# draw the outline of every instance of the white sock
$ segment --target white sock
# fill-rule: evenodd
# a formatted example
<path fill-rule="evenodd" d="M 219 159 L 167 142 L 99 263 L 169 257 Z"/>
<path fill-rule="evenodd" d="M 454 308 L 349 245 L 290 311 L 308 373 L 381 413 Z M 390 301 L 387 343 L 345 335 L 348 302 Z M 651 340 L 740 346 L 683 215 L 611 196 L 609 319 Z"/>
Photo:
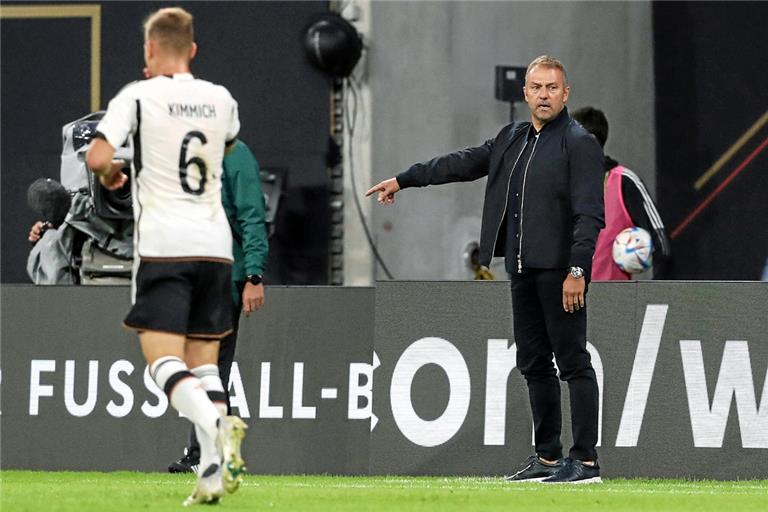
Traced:
<path fill-rule="evenodd" d="M 201 383 L 209 398 L 213 402 L 221 416 L 227 415 L 227 410 L 226 397 L 217 365 L 213 364 L 207 364 L 191 369 L 191 372 L 200 379 Z M 200 467 L 205 468 L 214 463 L 220 463 L 218 451 L 215 442 L 215 437 L 212 438 L 197 425 L 195 425 L 196 433 L 201 450 Z"/>
<path fill-rule="evenodd" d="M 224 417 L 227 413 L 226 394 L 220 376 L 218 366 L 214 364 L 207 364 L 191 369 L 192 373 L 201 380 L 204 389 L 208 394 L 209 398 L 216 406 Z"/>
<path fill-rule="evenodd" d="M 217 425 L 218 418 L 221 416 L 216 406 L 212 403 L 203 387 L 201 380 L 192 374 L 185 363 L 180 358 L 173 356 L 166 356 L 158 359 L 150 366 L 150 374 L 159 387 L 165 391 L 172 406 L 184 415 L 210 437 L 215 439 L 218 430 Z"/>

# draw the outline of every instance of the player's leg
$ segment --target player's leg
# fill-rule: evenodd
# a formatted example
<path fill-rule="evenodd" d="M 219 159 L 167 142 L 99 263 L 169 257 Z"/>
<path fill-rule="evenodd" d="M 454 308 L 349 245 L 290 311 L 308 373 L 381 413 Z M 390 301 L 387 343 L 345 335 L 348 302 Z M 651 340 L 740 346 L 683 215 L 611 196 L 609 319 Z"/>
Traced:
<path fill-rule="evenodd" d="M 136 300 L 125 321 L 126 325 L 138 330 L 142 350 L 149 365 L 151 377 L 166 393 L 172 406 L 213 439 L 217 436 L 220 413 L 208 397 L 200 379 L 191 372 L 185 360 L 187 339 L 199 270 L 195 262 L 181 261 L 142 261 L 136 274 Z M 218 479 L 214 475 L 198 476 L 198 484 L 188 503 L 214 503 L 224 492 L 219 464 L 213 470 L 219 472 Z M 216 357 L 215 352 L 212 356 L 214 362 Z"/>
<path fill-rule="evenodd" d="M 185 360 L 195 376 L 200 379 L 202 386 L 208 397 L 215 406 L 220 416 L 226 416 L 226 398 L 216 362 L 218 357 L 219 342 L 198 339 L 188 338 L 185 349 Z M 200 447 L 200 467 L 205 468 L 214 463 L 219 463 L 218 454 L 215 443 L 216 436 L 211 436 L 200 427 L 195 425 L 196 436 Z"/>
<path fill-rule="evenodd" d="M 189 262 L 146 260 L 137 260 L 138 267 L 134 278 L 135 294 L 135 301 L 124 322 L 126 326 L 135 330 L 145 339 L 142 349 L 149 364 L 162 357 L 174 356 L 180 360 L 184 359 L 184 349 L 192 290 L 192 284 L 189 279 L 189 271 L 193 268 Z M 184 457 L 168 466 L 169 472 L 192 472 L 199 462 L 199 448 L 194 452 L 185 451 Z M 178 333 L 175 337 L 169 338 L 161 333 Z M 190 429 L 194 433 L 194 423 Z"/>
<path fill-rule="evenodd" d="M 217 370 L 219 340 L 232 332 L 233 303 L 231 289 L 231 265 L 213 261 L 198 261 L 197 280 L 190 309 L 188 338 L 192 339 L 188 346 L 188 355 L 198 366 L 205 365 L 211 374 Z M 217 435 L 211 436 L 215 441 L 222 464 L 224 488 L 229 492 L 237 490 L 242 480 L 242 474 L 245 470 L 245 464 L 241 455 L 241 444 L 247 427 L 241 419 L 233 416 L 224 416 L 219 423 Z M 205 455 L 206 447 L 199 435 L 201 447 L 201 460 Z M 216 379 L 217 390 L 223 392 L 222 380 Z M 218 340 L 207 346 L 204 340 Z M 213 387 L 215 378 L 208 380 Z"/>
<path fill-rule="evenodd" d="M 200 380 L 201 387 L 209 399 L 214 405 L 217 412 L 217 428 L 215 432 L 206 431 L 201 425 L 195 424 L 194 427 L 200 454 L 198 478 L 193 494 L 186 500 L 185 504 L 216 502 L 224 493 L 224 485 L 222 462 L 216 443 L 219 426 L 226 412 L 223 389 L 215 362 L 218 355 L 218 340 L 210 340 L 187 338 L 185 346 L 185 361 L 191 369 L 191 373 Z"/>
<path fill-rule="evenodd" d="M 184 360 L 186 340 L 184 335 L 145 330 L 139 334 L 142 351 L 149 365 L 150 375 L 158 386 L 165 391 L 172 406 L 214 438 L 217 432 L 217 422 L 220 414 L 216 407 L 211 401 L 202 386 L 200 379 L 194 376 Z"/>
<path fill-rule="evenodd" d="M 224 337 L 219 344 L 218 371 L 226 397 L 227 415 L 231 413 L 228 388 L 229 379 L 231 372 L 231 367 L 234 360 L 239 322 L 242 306 L 241 302 L 236 300 L 234 305 L 232 318 L 233 322 L 233 331 Z M 184 455 L 178 460 L 171 463 L 168 467 L 169 472 L 174 473 L 196 472 L 200 461 L 200 445 L 198 441 L 194 425 L 190 429 L 189 441 L 184 450 Z M 199 377 L 212 375 L 211 369 L 201 368 L 196 364 L 187 361 L 193 374 Z M 244 283 L 237 283 L 233 291 L 237 293 L 234 297 L 241 297 Z M 205 391 L 209 391 L 207 386 Z M 205 386 L 206 380 L 203 380 Z"/>
<path fill-rule="evenodd" d="M 185 361 L 185 348 L 194 293 L 196 267 L 193 262 L 155 261 L 142 260 L 136 274 L 136 300 L 125 320 L 125 325 L 138 331 L 142 351 L 149 366 L 151 376 L 161 389 L 165 391 L 172 406 L 211 435 L 216 436 L 218 412 L 203 389 L 200 380 L 191 373 Z"/>
<path fill-rule="evenodd" d="M 213 354 L 206 355 L 206 348 L 210 348 L 215 343 L 221 345 L 217 342 L 195 339 L 188 339 L 185 352 L 185 360 L 192 373 L 201 380 L 204 389 L 223 417 L 227 412 L 227 401 L 217 365 L 209 362 Z M 206 451 L 212 455 L 201 461 L 201 448 L 197 428 L 193 423 L 190 433 L 189 441 L 184 450 L 184 457 L 170 464 L 168 468 L 169 472 L 176 473 L 196 472 L 201 462 L 204 468 L 213 461 L 210 459 L 216 455 L 215 441 L 205 435 L 205 440 L 210 448 Z"/>
<path fill-rule="evenodd" d="M 216 362 L 218 358 L 219 341 L 213 342 L 196 339 L 188 339 L 186 355 L 188 361 L 201 380 L 203 386 L 211 400 L 215 403 L 221 417 L 219 421 L 217 435 L 212 437 L 202 429 L 196 427 L 196 432 L 200 448 L 200 474 L 204 474 L 207 468 L 211 468 L 221 463 L 222 479 L 224 487 L 230 494 L 238 489 L 242 481 L 242 475 L 245 470 L 245 464 L 241 454 L 241 444 L 247 427 L 240 418 L 226 415 L 227 409 L 226 397 Z"/>
<path fill-rule="evenodd" d="M 225 461 L 225 486 L 228 492 L 234 492 L 239 486 L 242 480 L 241 474 L 246 470 L 240 451 L 240 446 L 245 425 L 239 418 L 230 415 L 231 411 L 227 386 L 232 365 L 236 346 L 238 321 L 239 317 L 234 318 L 234 331 L 221 340 L 217 377 L 221 376 L 219 382 L 223 385 L 224 395 L 220 406 L 227 418 L 227 422 L 234 422 L 229 428 L 235 429 L 230 433 L 235 438 L 229 441 L 229 447 L 221 447 L 229 453 L 224 455 Z M 215 367 L 209 364 L 211 373 Z"/>
<path fill-rule="evenodd" d="M 149 365 L 151 377 L 167 395 L 172 406 L 193 422 L 198 430 L 199 435 L 214 437 L 217 433 L 220 413 L 211 401 L 203 387 L 201 380 L 192 373 L 183 358 L 185 351 L 186 339 L 183 335 L 152 331 L 145 331 L 140 334 L 141 347 Z M 202 468 L 193 494 L 186 500 L 184 504 L 201 503 L 216 503 L 224 493 L 221 466 L 215 463 Z"/>

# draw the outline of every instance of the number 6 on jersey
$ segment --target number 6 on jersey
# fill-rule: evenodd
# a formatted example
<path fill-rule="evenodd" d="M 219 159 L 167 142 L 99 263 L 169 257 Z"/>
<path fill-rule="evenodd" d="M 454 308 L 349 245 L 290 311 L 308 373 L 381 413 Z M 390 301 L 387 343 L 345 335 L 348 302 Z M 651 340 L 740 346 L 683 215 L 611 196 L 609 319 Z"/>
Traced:
<path fill-rule="evenodd" d="M 179 161 L 179 175 L 183 191 L 194 195 L 202 195 L 205 190 L 205 185 L 207 181 L 207 167 L 205 161 L 201 158 L 196 156 L 186 160 L 189 142 L 194 138 L 198 138 L 203 145 L 207 144 L 207 139 L 203 133 L 199 131 L 190 131 L 185 136 L 182 142 Z M 199 187 L 196 189 L 191 188 L 189 184 L 187 168 L 192 164 L 196 165 L 199 169 L 200 175 Z"/>

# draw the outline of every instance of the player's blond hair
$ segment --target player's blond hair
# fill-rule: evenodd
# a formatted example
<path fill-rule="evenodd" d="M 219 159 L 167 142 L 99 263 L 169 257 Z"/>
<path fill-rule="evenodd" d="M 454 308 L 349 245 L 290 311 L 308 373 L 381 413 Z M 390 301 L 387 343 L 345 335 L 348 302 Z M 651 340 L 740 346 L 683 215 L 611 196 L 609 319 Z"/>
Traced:
<path fill-rule="evenodd" d="M 559 69 L 563 75 L 564 83 L 567 84 L 567 75 L 564 67 L 562 63 L 557 59 L 547 55 L 543 55 L 534 59 L 528 66 L 526 72 L 526 81 L 529 74 L 532 69 L 536 66 L 541 66 L 546 68 L 555 69 Z"/>
<path fill-rule="evenodd" d="M 144 23 L 145 41 L 153 40 L 162 48 L 176 55 L 186 55 L 192 47 L 194 39 L 193 16 L 182 7 L 171 7 L 160 9 L 149 15 Z"/>

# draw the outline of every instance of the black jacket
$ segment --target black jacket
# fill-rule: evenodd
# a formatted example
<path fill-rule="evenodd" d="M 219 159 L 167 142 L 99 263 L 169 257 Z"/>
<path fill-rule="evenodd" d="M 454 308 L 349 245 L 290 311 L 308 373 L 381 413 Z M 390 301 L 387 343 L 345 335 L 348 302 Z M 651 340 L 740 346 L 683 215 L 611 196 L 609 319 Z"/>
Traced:
<path fill-rule="evenodd" d="M 570 117 L 565 107 L 556 118 L 543 126 L 524 177 L 520 230 L 521 260 L 523 268 L 557 269 L 575 265 L 590 270 L 597 237 L 604 224 L 603 185 L 603 152 L 596 139 Z M 493 256 L 504 256 L 506 246 L 506 207 L 511 168 L 502 168 L 503 154 L 509 150 L 518 157 L 522 152 L 531 122 L 506 125 L 494 139 L 490 139 L 480 146 L 462 150 L 414 165 L 396 177 L 400 187 L 405 188 L 475 180 L 488 175 L 482 219 L 479 263 L 489 265 Z"/>

